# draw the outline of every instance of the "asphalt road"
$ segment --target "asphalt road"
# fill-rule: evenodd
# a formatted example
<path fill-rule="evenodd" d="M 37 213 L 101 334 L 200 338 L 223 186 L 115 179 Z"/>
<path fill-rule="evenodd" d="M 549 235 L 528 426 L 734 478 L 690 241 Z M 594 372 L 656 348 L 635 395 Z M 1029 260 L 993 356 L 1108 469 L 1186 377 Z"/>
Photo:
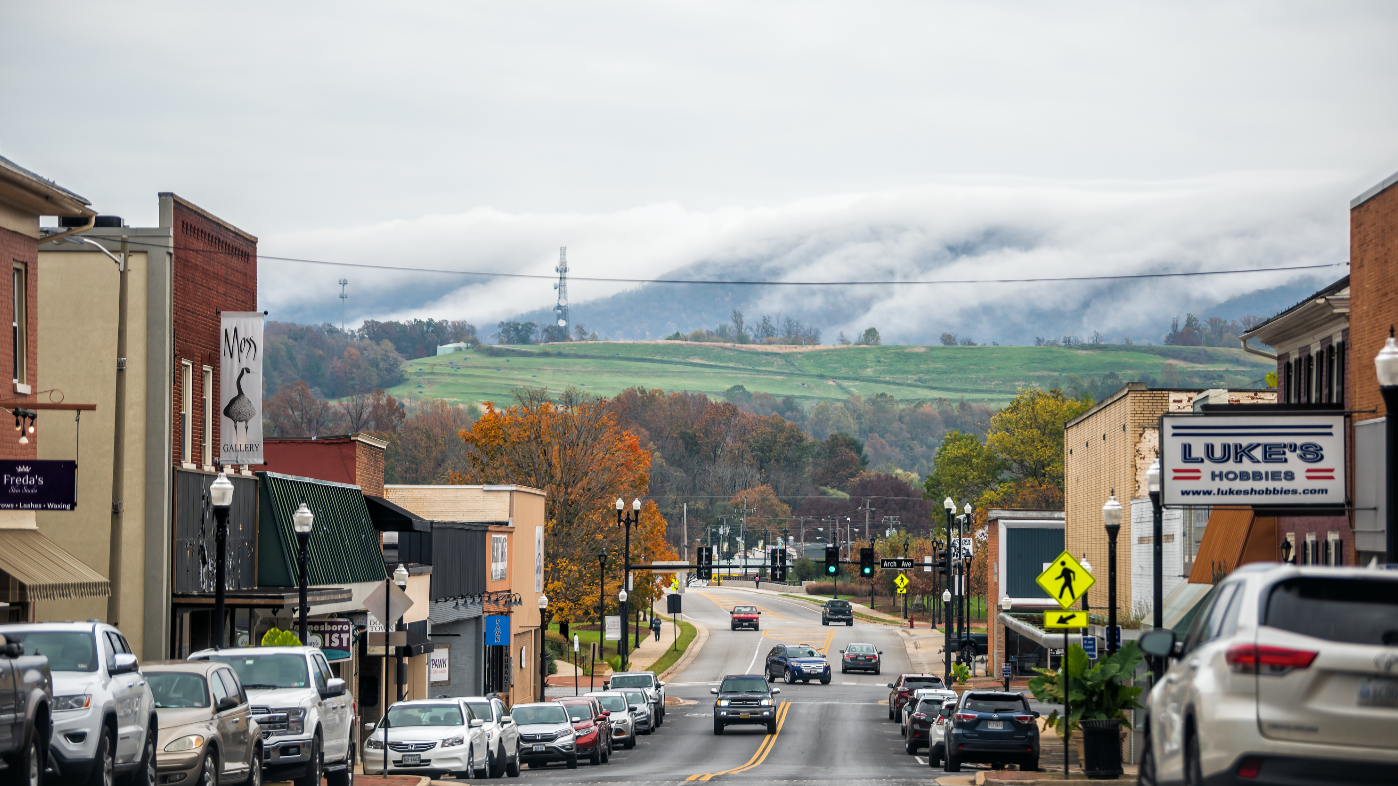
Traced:
<path fill-rule="evenodd" d="M 855 784 L 865 781 L 887 784 L 926 784 L 943 771 L 927 767 L 926 758 L 907 755 L 896 723 L 887 720 L 887 683 L 911 668 L 901 638 L 892 627 L 856 622 L 855 626 L 821 626 L 818 608 L 811 604 L 727 588 L 689 589 L 684 600 L 687 617 L 708 627 L 709 640 L 689 667 L 666 682 L 669 695 L 687 700 L 685 705 L 669 707 L 664 725 L 630 751 L 618 750 L 607 764 L 594 767 L 582 762 L 575 771 L 554 764 L 542 770 L 527 769 L 522 778 L 543 783 L 682 783 L 687 781 Z M 711 689 L 725 674 L 763 674 L 766 653 L 777 643 L 805 643 L 832 655 L 833 677 L 830 685 L 776 682 L 778 705 L 787 705 L 776 735 L 769 737 L 760 726 L 730 726 L 721 737 L 713 735 Z M 839 674 L 839 649 L 854 642 L 873 643 L 884 652 L 882 674 Z M 738 603 L 756 604 L 762 611 L 761 631 L 729 630 L 727 608 Z"/>

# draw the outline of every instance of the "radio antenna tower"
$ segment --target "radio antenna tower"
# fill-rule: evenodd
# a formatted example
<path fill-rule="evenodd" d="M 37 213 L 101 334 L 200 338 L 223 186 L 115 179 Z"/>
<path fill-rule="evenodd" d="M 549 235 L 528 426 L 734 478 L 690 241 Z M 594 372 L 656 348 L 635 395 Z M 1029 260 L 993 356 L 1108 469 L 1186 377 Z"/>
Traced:
<path fill-rule="evenodd" d="M 558 292 L 557 301 L 555 308 L 557 326 L 563 329 L 564 340 L 567 341 L 568 310 L 567 287 L 567 278 L 568 266 L 566 258 L 566 247 L 560 247 L 560 259 L 556 269 L 559 274 L 559 281 L 553 285 Z"/>
<path fill-rule="evenodd" d="M 343 334 L 345 327 L 345 300 L 347 299 L 347 295 L 345 289 L 348 283 L 347 279 L 342 277 L 338 280 L 338 284 L 342 287 L 342 291 L 339 296 L 342 303 L 342 317 L 341 328 Z"/>

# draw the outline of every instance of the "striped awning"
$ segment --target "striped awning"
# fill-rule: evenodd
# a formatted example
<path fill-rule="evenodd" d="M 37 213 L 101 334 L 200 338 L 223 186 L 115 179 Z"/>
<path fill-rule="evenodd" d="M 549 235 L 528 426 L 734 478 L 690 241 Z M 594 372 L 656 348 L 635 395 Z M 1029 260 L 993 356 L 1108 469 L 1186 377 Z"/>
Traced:
<path fill-rule="evenodd" d="M 0 570 L 9 576 L 11 601 L 53 600 L 74 598 L 107 596 L 111 594 L 110 582 L 103 576 L 35 530 L 27 529 L 2 529 L 0 533 Z"/>

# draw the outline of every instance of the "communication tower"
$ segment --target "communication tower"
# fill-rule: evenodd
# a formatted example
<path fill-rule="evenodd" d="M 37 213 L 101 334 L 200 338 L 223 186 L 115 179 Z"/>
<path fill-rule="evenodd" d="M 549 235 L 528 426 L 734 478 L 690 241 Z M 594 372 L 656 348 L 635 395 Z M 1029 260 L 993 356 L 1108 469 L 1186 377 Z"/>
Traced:
<path fill-rule="evenodd" d="M 345 309 L 345 300 L 347 299 L 347 295 L 345 289 L 348 283 L 347 279 L 342 277 L 338 280 L 338 284 L 342 287 L 342 292 L 338 295 L 342 303 L 342 325 L 341 323 L 342 332 L 344 331 Z"/>
<path fill-rule="evenodd" d="M 555 309 L 557 326 L 564 329 L 565 337 L 567 332 L 568 318 L 567 280 L 568 265 L 566 258 L 566 247 L 560 247 L 560 260 L 555 270 L 559 273 L 559 281 L 553 285 L 558 292 L 557 303 Z"/>

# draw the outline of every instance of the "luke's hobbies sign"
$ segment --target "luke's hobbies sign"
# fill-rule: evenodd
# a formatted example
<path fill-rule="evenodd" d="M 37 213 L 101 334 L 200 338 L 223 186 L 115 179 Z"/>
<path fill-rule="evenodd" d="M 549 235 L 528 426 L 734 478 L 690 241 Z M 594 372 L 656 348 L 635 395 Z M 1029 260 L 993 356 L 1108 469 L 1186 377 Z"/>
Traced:
<path fill-rule="evenodd" d="M 1343 415 L 1267 415 L 1240 415 L 1166 416 L 1162 418 L 1161 460 L 1163 505 L 1170 506 L 1195 506 L 1229 504 L 1294 507 L 1343 505 L 1345 501 L 1345 431 Z"/>
<path fill-rule="evenodd" d="M 0 510 L 35 510 L 70 511 L 75 509 L 76 499 L 75 490 L 76 462 L 67 460 L 22 461 L 2 460 L 0 464 Z"/>

